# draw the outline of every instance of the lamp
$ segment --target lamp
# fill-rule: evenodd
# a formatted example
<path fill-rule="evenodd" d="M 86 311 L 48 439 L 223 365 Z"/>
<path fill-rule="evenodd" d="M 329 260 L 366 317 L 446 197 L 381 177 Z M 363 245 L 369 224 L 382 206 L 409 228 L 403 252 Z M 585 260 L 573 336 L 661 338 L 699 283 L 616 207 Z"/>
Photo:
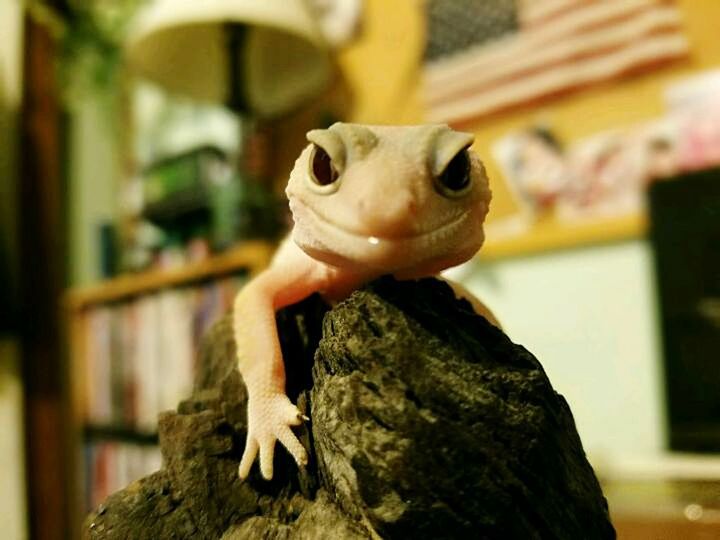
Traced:
<path fill-rule="evenodd" d="M 290 111 L 321 92 L 329 80 L 330 72 L 329 54 L 320 30 L 303 0 L 156 0 L 147 6 L 139 15 L 128 36 L 126 50 L 129 65 L 142 75 L 173 92 L 203 101 L 222 102 L 237 111 L 264 118 L 277 116 Z"/>

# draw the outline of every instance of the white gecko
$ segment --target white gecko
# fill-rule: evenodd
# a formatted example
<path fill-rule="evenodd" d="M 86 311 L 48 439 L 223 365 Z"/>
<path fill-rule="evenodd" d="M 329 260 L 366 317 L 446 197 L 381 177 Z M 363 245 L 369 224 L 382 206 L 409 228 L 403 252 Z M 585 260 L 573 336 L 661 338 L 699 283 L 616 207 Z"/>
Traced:
<path fill-rule="evenodd" d="M 457 132 L 444 125 L 396 126 L 372 126 L 338 123 L 327 129 L 309 131 L 307 138 L 310 142 L 296 161 L 286 191 L 295 224 L 289 237 L 284 240 L 269 267 L 248 283 L 236 297 L 234 305 L 234 331 L 240 370 L 248 391 L 247 441 L 239 468 L 239 478 L 246 478 L 259 451 L 261 473 L 265 479 L 272 479 L 275 442 L 279 440 L 301 467 L 307 464 L 308 454 L 290 428 L 306 419 L 285 394 L 285 373 L 275 320 L 275 311 L 318 292 L 329 300 L 340 300 L 365 283 L 388 273 L 402 280 L 431 276 L 470 259 L 484 243 L 483 225 L 491 197 L 484 165 L 469 148 L 475 138 L 470 134 Z M 467 298 L 478 312 L 497 325 L 491 312 L 456 283 L 450 283 L 457 295 Z"/>

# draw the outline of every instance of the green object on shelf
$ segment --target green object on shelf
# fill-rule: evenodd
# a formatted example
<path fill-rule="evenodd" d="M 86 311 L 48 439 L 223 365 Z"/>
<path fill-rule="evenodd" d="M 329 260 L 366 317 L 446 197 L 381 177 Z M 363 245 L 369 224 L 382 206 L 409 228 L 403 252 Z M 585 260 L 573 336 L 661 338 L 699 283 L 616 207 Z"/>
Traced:
<path fill-rule="evenodd" d="M 275 195 L 258 182 L 248 181 L 234 175 L 229 182 L 219 186 L 214 186 L 211 191 L 212 221 L 212 243 L 215 248 L 220 249 L 230 246 L 239 240 L 256 239 L 271 239 L 277 237 L 281 230 L 280 217 L 280 204 Z"/>
<path fill-rule="evenodd" d="M 143 181 L 144 217 L 179 238 L 181 242 L 189 239 L 193 233 L 201 229 L 209 231 L 209 239 L 214 249 L 223 249 L 243 239 L 276 238 L 281 230 L 281 205 L 278 199 L 262 182 L 256 181 L 249 175 L 234 173 L 226 156 L 218 148 L 206 146 L 161 161 L 146 169 Z"/>
<path fill-rule="evenodd" d="M 231 171 L 225 153 L 214 147 L 204 146 L 185 153 L 162 160 L 148 167 L 143 174 L 143 197 L 145 205 L 144 215 L 153 222 L 166 226 L 192 215 L 202 214 L 206 220 L 210 207 L 209 193 L 213 186 L 222 184 Z"/>
<path fill-rule="evenodd" d="M 246 181 L 241 184 L 241 188 L 239 204 L 239 211 L 240 217 L 236 235 L 241 239 L 264 238 L 276 238 L 281 230 L 281 225 L 279 220 L 281 204 L 275 195 L 261 183 L 252 181 Z"/>
<path fill-rule="evenodd" d="M 241 190 L 240 179 L 234 175 L 224 181 L 213 185 L 209 191 L 211 208 L 211 239 L 213 247 L 220 249 L 228 247 L 236 241 L 238 224 L 240 217 L 238 208 L 241 196 Z"/>

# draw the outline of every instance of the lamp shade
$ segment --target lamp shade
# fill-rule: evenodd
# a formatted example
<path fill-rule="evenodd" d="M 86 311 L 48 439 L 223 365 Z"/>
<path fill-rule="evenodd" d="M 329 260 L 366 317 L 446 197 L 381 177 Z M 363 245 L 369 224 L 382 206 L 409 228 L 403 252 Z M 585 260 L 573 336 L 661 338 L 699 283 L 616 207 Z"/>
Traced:
<path fill-rule="evenodd" d="M 264 117 L 276 116 L 289 111 L 321 92 L 329 80 L 330 72 L 329 54 L 321 33 L 303 0 L 157 0 L 148 5 L 139 15 L 128 36 L 125 53 L 130 66 L 141 75 L 163 86 L 169 91 L 199 100 L 231 104 L 233 87 L 241 89 L 244 107 L 252 114 Z M 230 47 L 231 36 L 228 29 L 242 27 L 242 42 L 240 47 Z"/>

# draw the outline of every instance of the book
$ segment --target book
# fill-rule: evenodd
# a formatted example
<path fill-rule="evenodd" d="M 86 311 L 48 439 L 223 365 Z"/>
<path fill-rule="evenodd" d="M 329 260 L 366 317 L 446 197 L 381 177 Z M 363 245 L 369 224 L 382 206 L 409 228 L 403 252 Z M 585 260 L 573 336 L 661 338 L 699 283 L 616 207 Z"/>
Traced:
<path fill-rule="evenodd" d="M 156 431 L 158 412 L 176 408 L 179 402 L 190 397 L 198 361 L 198 352 L 203 337 L 220 318 L 231 310 L 235 295 L 247 278 L 241 274 L 189 287 L 167 289 L 123 302 L 95 307 L 86 311 L 87 328 L 84 364 L 86 368 L 86 389 L 85 420 L 87 424 L 106 425 L 145 432 Z"/>

